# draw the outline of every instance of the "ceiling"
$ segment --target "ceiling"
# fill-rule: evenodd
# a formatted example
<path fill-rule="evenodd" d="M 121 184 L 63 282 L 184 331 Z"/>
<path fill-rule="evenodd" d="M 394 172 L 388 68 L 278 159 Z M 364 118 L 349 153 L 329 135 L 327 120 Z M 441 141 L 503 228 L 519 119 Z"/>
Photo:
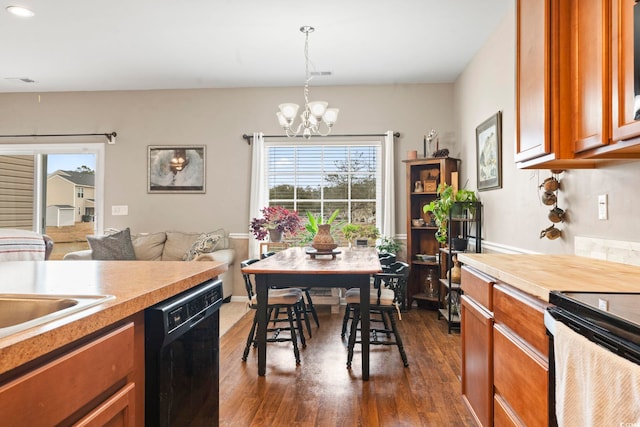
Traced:
<path fill-rule="evenodd" d="M 514 0 L 321 0 L 313 2 L 304 0 L 32 0 L 0 0 L 0 92 L 30 92 L 296 86 L 304 84 L 304 36 L 298 29 L 305 24 L 316 28 L 309 38 L 310 70 L 318 72 L 330 71 L 332 75 L 313 77 L 311 85 L 356 85 L 453 82 L 504 16 Z M 7 5 L 20 5 L 32 9 L 36 15 L 30 19 L 16 17 L 4 11 Z M 34 83 L 26 83 L 19 79 L 31 79 Z"/>

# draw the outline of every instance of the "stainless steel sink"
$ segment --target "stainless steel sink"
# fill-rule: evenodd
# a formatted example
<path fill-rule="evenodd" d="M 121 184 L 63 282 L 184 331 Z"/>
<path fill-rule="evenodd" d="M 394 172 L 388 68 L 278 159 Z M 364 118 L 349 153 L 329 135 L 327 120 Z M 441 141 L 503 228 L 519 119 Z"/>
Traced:
<path fill-rule="evenodd" d="M 51 295 L 29 294 L 0 294 L 0 337 L 4 337 L 22 330 L 52 321 L 115 298 L 109 295 L 84 295 L 80 296 L 72 295 Z"/>

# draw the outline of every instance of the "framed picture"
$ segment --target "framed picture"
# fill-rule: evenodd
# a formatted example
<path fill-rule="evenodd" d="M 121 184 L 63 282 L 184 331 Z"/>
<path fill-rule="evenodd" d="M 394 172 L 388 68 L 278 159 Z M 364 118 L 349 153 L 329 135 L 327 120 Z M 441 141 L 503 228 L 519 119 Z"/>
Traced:
<path fill-rule="evenodd" d="M 205 146 L 148 146 L 148 193 L 205 193 Z"/>
<path fill-rule="evenodd" d="M 502 187 L 502 162 L 501 119 L 501 112 L 499 111 L 476 128 L 477 177 L 477 187 L 479 191 L 498 189 Z"/>

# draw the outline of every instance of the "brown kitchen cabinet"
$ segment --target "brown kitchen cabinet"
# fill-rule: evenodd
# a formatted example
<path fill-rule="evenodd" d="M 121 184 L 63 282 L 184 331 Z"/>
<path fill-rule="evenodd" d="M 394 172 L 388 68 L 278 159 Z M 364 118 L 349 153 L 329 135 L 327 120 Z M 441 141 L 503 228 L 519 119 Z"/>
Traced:
<path fill-rule="evenodd" d="M 519 168 L 554 168 L 558 169 L 593 168 L 602 160 L 640 158 L 640 122 L 635 120 L 635 93 L 639 93 L 634 75 L 634 43 L 633 30 L 634 0 L 518 0 L 516 10 L 516 41 L 517 45 L 516 68 L 516 162 Z"/>
<path fill-rule="evenodd" d="M 548 426 L 548 368 L 549 346 L 544 323 L 544 312 L 549 304 L 533 296 L 495 279 L 465 264 L 462 268 L 462 321 L 461 326 L 462 348 L 461 378 L 463 400 L 471 412 L 477 424 L 481 426 Z"/>
<path fill-rule="evenodd" d="M 20 370 L 16 376 L 11 375 L 0 384 L 0 412 L 4 420 L 14 425 L 42 426 L 61 425 L 96 426 L 135 426 L 144 424 L 144 336 L 143 317 L 134 317 L 127 322 L 74 345 L 60 353 L 50 357 L 33 366 Z"/>
<path fill-rule="evenodd" d="M 446 157 L 444 158 L 430 158 L 411 160 L 405 160 L 406 166 L 406 193 L 407 207 L 406 211 L 407 219 L 407 261 L 410 265 L 410 272 L 407 289 L 407 307 L 411 308 L 415 300 L 419 306 L 439 308 L 437 292 L 431 296 L 424 291 L 425 281 L 431 274 L 435 281 L 434 286 L 438 287 L 438 280 L 444 270 L 441 266 L 439 258 L 439 251 L 440 245 L 435 236 L 437 228 L 431 221 L 430 216 L 423 212 L 423 207 L 438 197 L 437 186 L 441 183 L 452 184 L 452 173 L 456 180 L 453 184 L 457 185 L 457 175 L 460 159 Z M 421 260 L 415 255 L 438 255 L 438 259 Z M 425 224 L 413 224 L 412 219 L 422 219 Z"/>
<path fill-rule="evenodd" d="M 487 427 L 493 425 L 493 322 L 493 301 L 492 294 L 494 282 L 492 278 L 463 265 L 461 277 L 461 288 L 464 293 L 461 298 L 461 337 L 462 357 L 461 361 L 462 393 L 463 400 L 478 425 Z"/>
<path fill-rule="evenodd" d="M 544 312 L 549 304 L 504 283 L 496 283 L 493 288 L 494 325 L 493 342 L 493 368 L 494 410 L 500 413 L 500 419 L 509 420 L 505 425 L 548 426 L 548 402 L 548 339 L 544 322 Z M 496 426 L 501 425 L 494 422 Z"/>

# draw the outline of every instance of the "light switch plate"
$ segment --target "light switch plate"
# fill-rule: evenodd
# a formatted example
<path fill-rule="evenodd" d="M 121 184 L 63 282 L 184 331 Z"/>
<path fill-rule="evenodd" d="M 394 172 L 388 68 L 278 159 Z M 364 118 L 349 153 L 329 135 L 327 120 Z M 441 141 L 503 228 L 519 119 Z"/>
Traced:
<path fill-rule="evenodd" d="M 603 194 L 598 196 L 598 218 L 601 220 L 607 220 L 608 218 L 608 205 L 607 194 Z"/>
<path fill-rule="evenodd" d="M 127 215 L 128 215 L 128 205 L 113 205 L 112 208 L 112 215 L 116 216 Z"/>

